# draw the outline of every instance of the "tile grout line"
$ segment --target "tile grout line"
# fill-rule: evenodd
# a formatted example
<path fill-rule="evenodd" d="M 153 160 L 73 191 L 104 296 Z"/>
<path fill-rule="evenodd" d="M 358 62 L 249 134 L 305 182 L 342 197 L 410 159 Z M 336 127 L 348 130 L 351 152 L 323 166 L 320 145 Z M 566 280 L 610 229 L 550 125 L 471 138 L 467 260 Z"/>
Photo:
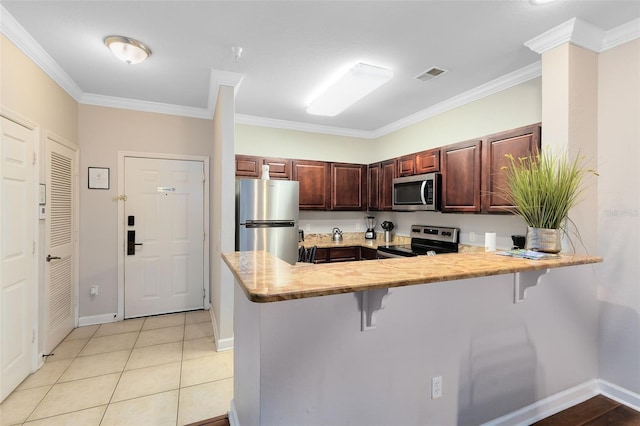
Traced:
<path fill-rule="evenodd" d="M 101 416 L 99 424 L 103 424 L 102 423 L 111 404 L 113 397 L 123 375 L 127 364 L 131 358 L 132 353 L 139 338 L 143 327 L 146 321 L 146 317 L 140 326 L 139 330 L 133 345 L 130 349 L 129 355 L 124 365 L 120 374 L 107 403 L 104 411 Z"/>
<path fill-rule="evenodd" d="M 78 353 L 74 356 L 69 364 L 62 372 L 52 385 L 51 384 L 49 389 L 36 405 L 32 411 L 28 414 L 24 421 L 19 424 L 23 425 L 28 422 L 30 418 L 35 412 L 53 389 L 55 385 L 59 384 L 60 379 L 78 357 L 78 354 L 83 350 L 100 327 L 98 327 L 89 337 Z M 75 327 L 65 338 L 61 343 L 65 341 L 65 339 L 78 327 Z M 41 369 L 38 369 L 33 374 L 37 373 Z M 45 357 L 45 363 L 47 362 Z M 48 417 L 53 417 L 52 415 Z M 48 418 L 47 416 L 43 418 Z"/>

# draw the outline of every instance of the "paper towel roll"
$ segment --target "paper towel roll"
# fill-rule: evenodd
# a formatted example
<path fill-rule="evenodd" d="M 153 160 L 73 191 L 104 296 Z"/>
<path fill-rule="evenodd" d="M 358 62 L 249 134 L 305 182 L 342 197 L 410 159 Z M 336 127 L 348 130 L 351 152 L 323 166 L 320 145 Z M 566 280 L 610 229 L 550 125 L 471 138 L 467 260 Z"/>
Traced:
<path fill-rule="evenodd" d="M 485 233 L 485 251 L 488 252 L 492 252 L 496 251 L 496 233 Z"/>
<path fill-rule="evenodd" d="M 262 179 L 264 180 L 268 180 L 270 179 L 269 172 L 269 165 L 263 165 L 262 168 Z"/>

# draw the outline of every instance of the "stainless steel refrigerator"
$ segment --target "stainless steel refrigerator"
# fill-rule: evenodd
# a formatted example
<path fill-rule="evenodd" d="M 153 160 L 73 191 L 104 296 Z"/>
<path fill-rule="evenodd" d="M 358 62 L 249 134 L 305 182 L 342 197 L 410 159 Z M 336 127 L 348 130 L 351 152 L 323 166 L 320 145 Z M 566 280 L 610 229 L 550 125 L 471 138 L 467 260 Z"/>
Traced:
<path fill-rule="evenodd" d="M 299 183 L 296 181 L 268 180 L 256 179 L 236 179 L 236 250 L 243 251 L 265 250 L 293 265 L 297 262 L 298 254 Z"/>

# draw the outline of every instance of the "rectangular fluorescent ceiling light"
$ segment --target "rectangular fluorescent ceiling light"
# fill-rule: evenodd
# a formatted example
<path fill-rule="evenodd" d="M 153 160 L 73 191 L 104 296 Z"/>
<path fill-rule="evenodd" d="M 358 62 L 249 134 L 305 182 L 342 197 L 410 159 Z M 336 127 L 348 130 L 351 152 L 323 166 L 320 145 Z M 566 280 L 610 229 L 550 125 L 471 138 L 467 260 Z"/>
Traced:
<path fill-rule="evenodd" d="M 393 76 L 393 72 L 383 68 L 362 63 L 358 63 L 338 78 L 332 83 L 316 98 L 311 102 L 306 111 L 310 114 L 328 116 L 334 116 L 340 113 L 364 97 L 390 80 Z"/>

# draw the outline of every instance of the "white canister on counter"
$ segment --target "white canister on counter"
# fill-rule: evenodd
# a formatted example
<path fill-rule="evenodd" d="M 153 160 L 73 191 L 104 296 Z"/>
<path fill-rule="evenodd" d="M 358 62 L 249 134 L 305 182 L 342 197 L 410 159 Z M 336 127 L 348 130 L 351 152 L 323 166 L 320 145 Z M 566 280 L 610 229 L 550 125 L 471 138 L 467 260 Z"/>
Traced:
<path fill-rule="evenodd" d="M 492 252 L 496 251 L 496 233 L 485 233 L 485 251 L 488 252 Z"/>

